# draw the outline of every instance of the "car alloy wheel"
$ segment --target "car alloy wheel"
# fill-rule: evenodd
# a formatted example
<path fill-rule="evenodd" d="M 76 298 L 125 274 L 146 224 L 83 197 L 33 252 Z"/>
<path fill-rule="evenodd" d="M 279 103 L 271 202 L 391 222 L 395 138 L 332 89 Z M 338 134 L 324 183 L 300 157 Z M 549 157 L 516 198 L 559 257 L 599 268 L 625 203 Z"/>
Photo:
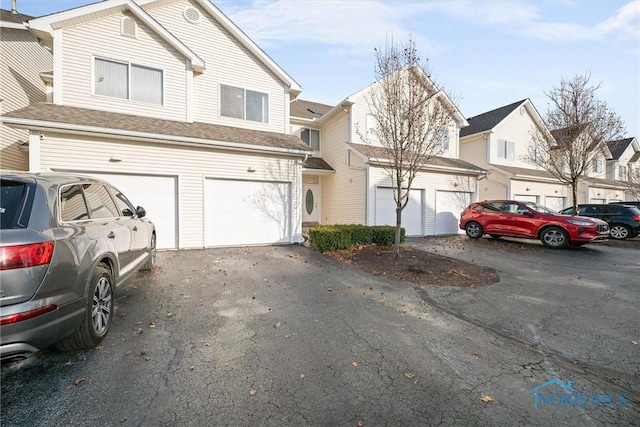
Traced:
<path fill-rule="evenodd" d="M 483 233 L 482 226 L 478 223 L 474 221 L 470 221 L 472 222 L 467 223 L 465 227 L 465 231 L 468 237 L 475 239 L 476 239 L 481 237 Z"/>
<path fill-rule="evenodd" d="M 610 227 L 610 236 L 615 239 L 620 240 L 625 239 L 630 236 L 630 232 L 629 230 L 626 226 L 617 224 Z"/>
<path fill-rule="evenodd" d="M 566 231 L 558 227 L 549 227 L 542 232 L 541 239 L 542 243 L 546 246 L 552 248 L 562 248 L 568 245 L 569 241 Z"/>
<path fill-rule="evenodd" d="M 109 327 L 113 303 L 112 300 L 112 287 L 110 282 L 108 276 L 104 275 L 97 282 L 93 296 L 92 309 L 91 315 L 94 334 L 101 337 L 105 335 Z"/>

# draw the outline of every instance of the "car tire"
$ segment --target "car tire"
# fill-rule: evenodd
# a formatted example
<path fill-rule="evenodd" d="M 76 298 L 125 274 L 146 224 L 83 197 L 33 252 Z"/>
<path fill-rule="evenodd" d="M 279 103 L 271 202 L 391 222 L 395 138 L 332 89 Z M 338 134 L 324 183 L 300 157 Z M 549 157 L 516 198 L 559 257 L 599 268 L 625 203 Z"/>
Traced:
<path fill-rule="evenodd" d="M 547 247 L 557 249 L 566 247 L 570 243 L 568 233 L 563 229 L 559 227 L 551 226 L 546 228 L 541 232 L 540 237 L 541 242 Z"/>
<path fill-rule="evenodd" d="M 473 238 L 471 239 L 476 239 L 480 238 L 484 234 L 483 231 L 482 227 L 478 222 L 474 221 L 469 221 L 465 226 L 465 231 L 468 237 Z"/>
<path fill-rule="evenodd" d="M 140 270 L 144 271 L 149 271 L 153 269 L 156 265 L 156 259 L 157 255 L 156 246 L 156 237 L 155 232 L 153 235 L 152 233 L 150 248 L 149 252 L 149 256 L 147 260 Z"/>
<path fill-rule="evenodd" d="M 99 264 L 92 273 L 87 298 L 84 316 L 81 324 L 77 331 L 56 344 L 56 348 L 63 351 L 71 351 L 94 347 L 100 343 L 106 335 L 110 327 L 113 313 L 113 281 L 111 272 L 105 264 Z"/>
<path fill-rule="evenodd" d="M 625 225 L 621 224 L 614 224 L 610 226 L 610 237 L 617 240 L 621 240 L 626 239 L 630 237 L 631 233 L 630 229 Z"/>

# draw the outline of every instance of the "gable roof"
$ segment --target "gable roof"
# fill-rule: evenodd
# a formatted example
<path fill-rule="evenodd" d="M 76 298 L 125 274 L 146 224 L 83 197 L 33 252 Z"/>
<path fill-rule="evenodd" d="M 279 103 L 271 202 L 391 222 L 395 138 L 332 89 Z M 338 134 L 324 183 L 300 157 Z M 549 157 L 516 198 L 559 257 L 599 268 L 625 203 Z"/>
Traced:
<path fill-rule="evenodd" d="M 493 110 L 492 110 L 467 119 L 469 126 L 460 130 L 460 137 L 462 137 L 492 130 L 510 114 L 529 99 L 525 99 Z"/>
<path fill-rule="evenodd" d="M 629 145 L 633 142 L 634 138 L 627 138 L 619 140 L 606 142 L 611 154 L 612 159 L 616 160 L 620 158 Z"/>
<path fill-rule="evenodd" d="M 99 2 L 33 19 L 28 22 L 30 30 L 37 36 L 42 39 L 53 40 L 55 30 L 69 26 L 81 24 L 90 20 L 115 14 L 126 10 L 130 12 L 154 31 L 171 46 L 184 56 L 189 59 L 195 71 L 202 72 L 205 67 L 205 62 L 188 47 L 162 26 L 132 0 L 110 0 Z"/>
<path fill-rule="evenodd" d="M 33 18 L 32 16 L 26 15 L 19 13 L 13 13 L 12 11 L 4 9 L 0 9 L 0 27 L 4 28 L 27 29 L 23 23 Z"/>
<path fill-rule="evenodd" d="M 290 87 L 291 95 L 291 99 L 295 98 L 302 90 L 300 85 L 274 61 L 250 38 L 232 21 L 219 9 L 208 0 L 191 0 L 198 4 L 209 13 L 227 30 L 249 51 L 254 55 L 271 71 Z M 147 3 L 153 3 L 153 0 L 146 0 Z"/>
<path fill-rule="evenodd" d="M 485 170 L 468 162 L 459 159 L 437 156 L 435 156 L 428 160 L 428 165 L 437 169 L 450 169 L 461 170 L 468 173 L 481 174 L 485 172 Z M 366 144 L 348 143 L 346 144 L 351 147 L 366 157 L 372 162 L 383 162 L 388 159 L 387 150 L 383 147 L 375 146 Z"/>
<path fill-rule="evenodd" d="M 336 172 L 326 161 L 319 157 L 308 157 L 303 164 L 303 169 L 308 169 L 312 170 L 317 171 Z"/>
<path fill-rule="evenodd" d="M 319 103 L 300 99 L 296 99 L 290 102 L 290 116 L 295 117 L 307 119 L 318 119 L 335 107 L 328 105 Z"/>
<path fill-rule="evenodd" d="M 259 151 L 272 151 L 290 153 L 294 155 L 306 155 L 313 151 L 297 137 L 293 135 L 247 129 L 197 122 L 191 123 L 81 108 L 43 103 L 37 103 L 24 108 L 4 114 L 2 118 L 3 123 L 17 127 L 32 129 L 46 129 L 60 132 L 101 134 L 113 137 L 147 139 L 172 143 L 191 143 L 223 148 Z"/>

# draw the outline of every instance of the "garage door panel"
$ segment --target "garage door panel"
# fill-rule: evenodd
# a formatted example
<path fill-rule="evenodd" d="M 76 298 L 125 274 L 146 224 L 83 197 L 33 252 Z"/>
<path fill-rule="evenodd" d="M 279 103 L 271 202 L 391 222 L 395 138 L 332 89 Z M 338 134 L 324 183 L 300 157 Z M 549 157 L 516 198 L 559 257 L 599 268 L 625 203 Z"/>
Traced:
<path fill-rule="evenodd" d="M 538 203 L 537 196 L 533 195 L 515 195 L 515 197 L 514 197 L 516 201 L 527 202 Z"/>
<path fill-rule="evenodd" d="M 148 218 L 153 222 L 156 228 L 157 240 L 157 247 L 163 249 L 177 248 L 177 178 L 173 176 L 134 175 L 90 173 L 90 175 L 108 182 L 124 193 L 135 207 L 140 206 L 144 207 Z"/>
<path fill-rule="evenodd" d="M 459 228 L 459 221 L 461 212 L 471 203 L 471 193 L 463 192 L 441 191 L 436 191 L 436 228 L 436 235 L 454 234 L 463 232 Z"/>
<path fill-rule="evenodd" d="M 207 179 L 205 186 L 205 246 L 223 246 L 257 244 L 290 243 L 291 239 L 291 219 L 289 214 L 291 205 L 290 183 L 277 182 L 242 181 Z"/>
<path fill-rule="evenodd" d="M 410 199 L 407 205 L 402 212 L 401 222 L 407 236 L 423 235 L 423 191 L 420 189 L 412 189 L 409 194 Z M 396 222 L 396 204 L 393 198 L 393 189 L 390 188 L 376 187 L 375 225 L 388 225 L 395 226 Z"/>
<path fill-rule="evenodd" d="M 549 196 L 547 196 L 545 202 L 545 206 L 550 209 L 555 210 L 553 211 L 559 212 L 564 209 L 565 205 L 565 197 Z"/>

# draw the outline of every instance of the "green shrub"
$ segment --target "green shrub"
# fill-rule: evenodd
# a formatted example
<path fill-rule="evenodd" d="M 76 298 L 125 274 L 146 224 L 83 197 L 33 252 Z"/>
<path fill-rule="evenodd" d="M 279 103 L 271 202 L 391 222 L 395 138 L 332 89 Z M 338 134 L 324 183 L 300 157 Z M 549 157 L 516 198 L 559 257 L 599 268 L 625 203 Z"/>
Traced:
<path fill-rule="evenodd" d="M 314 227 L 309 230 L 309 243 L 311 247 L 320 252 L 324 252 L 347 249 L 351 246 L 349 234 L 347 230 L 342 227 L 330 226 L 320 226 L 318 227 Z"/>
<path fill-rule="evenodd" d="M 314 227 L 309 230 L 309 243 L 311 247 L 320 252 L 323 252 L 347 249 L 356 244 L 362 244 L 367 245 L 373 243 L 384 246 L 388 246 L 394 244 L 395 238 L 395 226 L 367 226 L 356 224 L 350 224 L 348 225 L 340 225 L 322 226 Z M 401 242 L 405 242 L 405 229 L 401 227 Z"/>

